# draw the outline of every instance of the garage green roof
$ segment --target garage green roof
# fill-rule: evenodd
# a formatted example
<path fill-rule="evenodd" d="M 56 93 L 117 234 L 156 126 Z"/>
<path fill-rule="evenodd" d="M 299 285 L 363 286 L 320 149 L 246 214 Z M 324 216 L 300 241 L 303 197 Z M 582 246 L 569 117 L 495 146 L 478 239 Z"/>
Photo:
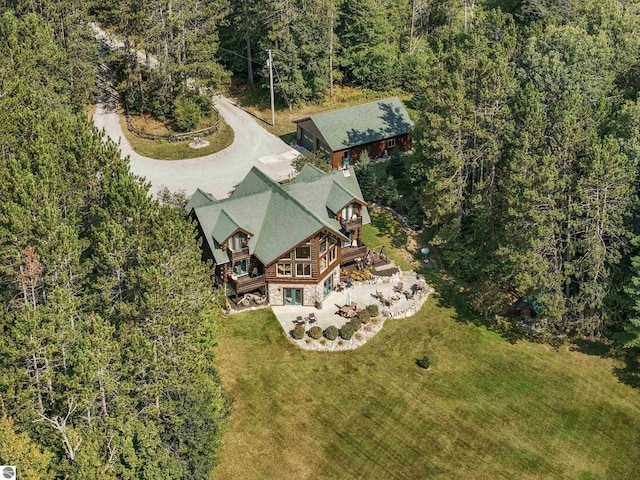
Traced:
<path fill-rule="evenodd" d="M 249 240 L 249 251 L 265 265 L 269 265 L 296 246 L 322 229 L 330 230 L 338 237 L 346 240 L 347 236 L 341 230 L 341 224 L 333 217 L 336 212 L 354 199 L 365 205 L 353 169 L 324 173 L 306 164 L 298 178 L 288 184 L 280 185 L 254 166 L 228 199 L 220 200 L 211 197 L 208 205 L 200 205 L 208 197 L 197 190 L 195 194 L 196 202 L 189 201 L 187 208 L 195 214 L 218 264 L 228 262 L 228 255 L 218 247 L 239 227 L 252 234 Z M 371 223 L 365 207 L 363 213 L 363 223 Z M 194 203 L 200 206 L 192 207 Z"/>
<path fill-rule="evenodd" d="M 402 103 L 396 96 L 386 99 L 344 109 L 312 116 L 310 118 L 333 151 L 337 151 L 409 133 L 414 125 Z"/>

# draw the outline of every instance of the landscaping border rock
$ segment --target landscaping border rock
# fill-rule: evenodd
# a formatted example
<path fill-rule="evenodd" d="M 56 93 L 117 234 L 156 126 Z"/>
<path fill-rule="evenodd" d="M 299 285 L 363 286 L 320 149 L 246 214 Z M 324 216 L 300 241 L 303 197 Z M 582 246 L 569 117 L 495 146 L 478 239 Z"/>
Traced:
<path fill-rule="evenodd" d="M 336 339 L 332 341 L 324 339 L 325 345 L 321 343 L 322 339 L 318 340 L 311 339 L 308 343 L 309 338 L 298 340 L 294 339 L 287 333 L 285 334 L 291 343 L 304 350 L 311 351 L 340 351 L 353 350 L 362 346 L 370 339 L 374 337 L 382 328 L 386 320 L 391 319 L 399 319 L 409 317 L 415 315 L 422 307 L 430 295 L 434 292 L 433 288 L 427 285 L 423 291 L 417 296 L 411 307 L 406 310 L 393 314 L 387 311 L 381 311 L 380 315 L 365 325 L 349 340 Z M 361 336 L 360 340 L 356 339 L 356 336 Z M 371 282 L 367 281 L 362 283 Z"/>

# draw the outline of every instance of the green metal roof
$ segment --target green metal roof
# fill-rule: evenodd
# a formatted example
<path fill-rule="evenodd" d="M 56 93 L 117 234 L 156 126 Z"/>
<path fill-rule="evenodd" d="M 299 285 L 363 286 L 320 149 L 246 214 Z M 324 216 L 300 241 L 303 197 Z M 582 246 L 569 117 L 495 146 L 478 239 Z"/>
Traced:
<path fill-rule="evenodd" d="M 213 238 L 222 243 L 229 238 L 229 236 L 240 228 L 241 228 L 227 212 L 223 209 L 220 213 L 217 221 L 212 232 Z"/>
<path fill-rule="evenodd" d="M 411 131 L 414 125 L 402 103 L 396 96 L 387 99 L 326 113 L 315 115 L 310 117 L 328 144 L 332 151 L 337 151 L 380 140 L 405 134 Z"/>
<path fill-rule="evenodd" d="M 317 178 L 325 174 L 322 170 L 310 163 L 305 163 L 296 178 L 296 181 L 305 181 Z"/>
<path fill-rule="evenodd" d="M 192 196 L 186 206 L 185 208 L 189 213 L 193 208 L 197 208 L 201 206 L 209 205 L 218 201 L 213 197 L 213 196 L 203 191 L 198 188 Z"/>
<path fill-rule="evenodd" d="M 339 223 L 333 217 L 334 212 L 328 205 L 332 205 L 339 210 L 354 199 L 364 203 L 353 169 L 318 174 L 317 169 L 305 167 L 300 172 L 305 174 L 284 186 L 279 184 L 254 166 L 230 198 L 218 201 L 214 199 L 209 205 L 197 207 L 194 211 L 218 264 L 229 262 L 227 254 L 219 249 L 219 244 L 228 238 L 231 233 L 240 228 L 252 234 L 249 243 L 249 251 L 267 266 L 303 241 L 324 228 L 330 230 L 337 236 L 346 240 Z M 371 223 L 365 207 L 363 214 L 363 223 Z M 269 188 L 263 189 L 266 184 Z"/>

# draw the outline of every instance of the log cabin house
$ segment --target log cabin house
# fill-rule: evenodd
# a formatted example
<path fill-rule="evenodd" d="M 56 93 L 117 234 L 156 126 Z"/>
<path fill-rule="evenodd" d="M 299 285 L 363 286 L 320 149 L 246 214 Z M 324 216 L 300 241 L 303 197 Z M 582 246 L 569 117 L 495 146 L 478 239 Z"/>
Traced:
<path fill-rule="evenodd" d="M 297 144 L 310 151 L 320 152 L 330 158 L 334 169 L 347 167 L 355 163 L 359 155 L 366 150 L 371 158 L 378 158 L 391 153 L 395 149 L 406 151 L 411 150 L 411 130 L 414 125 L 402 103 L 396 96 L 387 99 L 309 117 L 295 121 L 297 128 Z"/>
<path fill-rule="evenodd" d="M 198 189 L 185 207 L 197 224 L 198 234 L 202 239 L 203 259 L 212 260 L 215 266 L 216 282 L 227 284 L 227 294 L 237 300 L 240 295 L 255 291 L 267 294 L 270 305 L 314 305 L 322 302 L 340 281 L 340 267 L 366 257 L 367 247 L 359 240 L 362 226 L 370 222 L 366 204 L 352 168 L 326 173 L 307 163 L 294 180 L 286 184 L 279 184 L 254 166 L 228 199 L 219 200 Z"/>

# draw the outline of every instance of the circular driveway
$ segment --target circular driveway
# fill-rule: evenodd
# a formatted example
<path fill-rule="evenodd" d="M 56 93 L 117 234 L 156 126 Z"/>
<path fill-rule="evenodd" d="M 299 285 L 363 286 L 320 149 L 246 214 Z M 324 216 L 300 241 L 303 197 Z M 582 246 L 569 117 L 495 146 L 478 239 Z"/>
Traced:
<path fill-rule="evenodd" d="M 114 99 L 103 96 L 93 117 L 94 123 L 99 129 L 104 129 L 106 136 L 120 145 L 122 155 L 129 157 L 130 168 L 133 173 L 144 178 L 151 183 L 151 193 L 155 193 L 163 186 L 174 192 L 183 191 L 189 196 L 198 188 L 212 194 L 217 198 L 226 198 L 252 167 L 256 166 L 276 180 L 283 180 L 294 173 L 290 162 L 298 156 L 298 152 L 260 126 L 253 117 L 235 105 L 225 97 L 218 97 L 215 104 L 220 114 L 234 131 L 234 141 L 230 146 L 219 152 L 198 158 L 169 161 L 152 159 L 138 154 L 134 151 L 122 131 L 117 112 L 117 103 Z"/>

